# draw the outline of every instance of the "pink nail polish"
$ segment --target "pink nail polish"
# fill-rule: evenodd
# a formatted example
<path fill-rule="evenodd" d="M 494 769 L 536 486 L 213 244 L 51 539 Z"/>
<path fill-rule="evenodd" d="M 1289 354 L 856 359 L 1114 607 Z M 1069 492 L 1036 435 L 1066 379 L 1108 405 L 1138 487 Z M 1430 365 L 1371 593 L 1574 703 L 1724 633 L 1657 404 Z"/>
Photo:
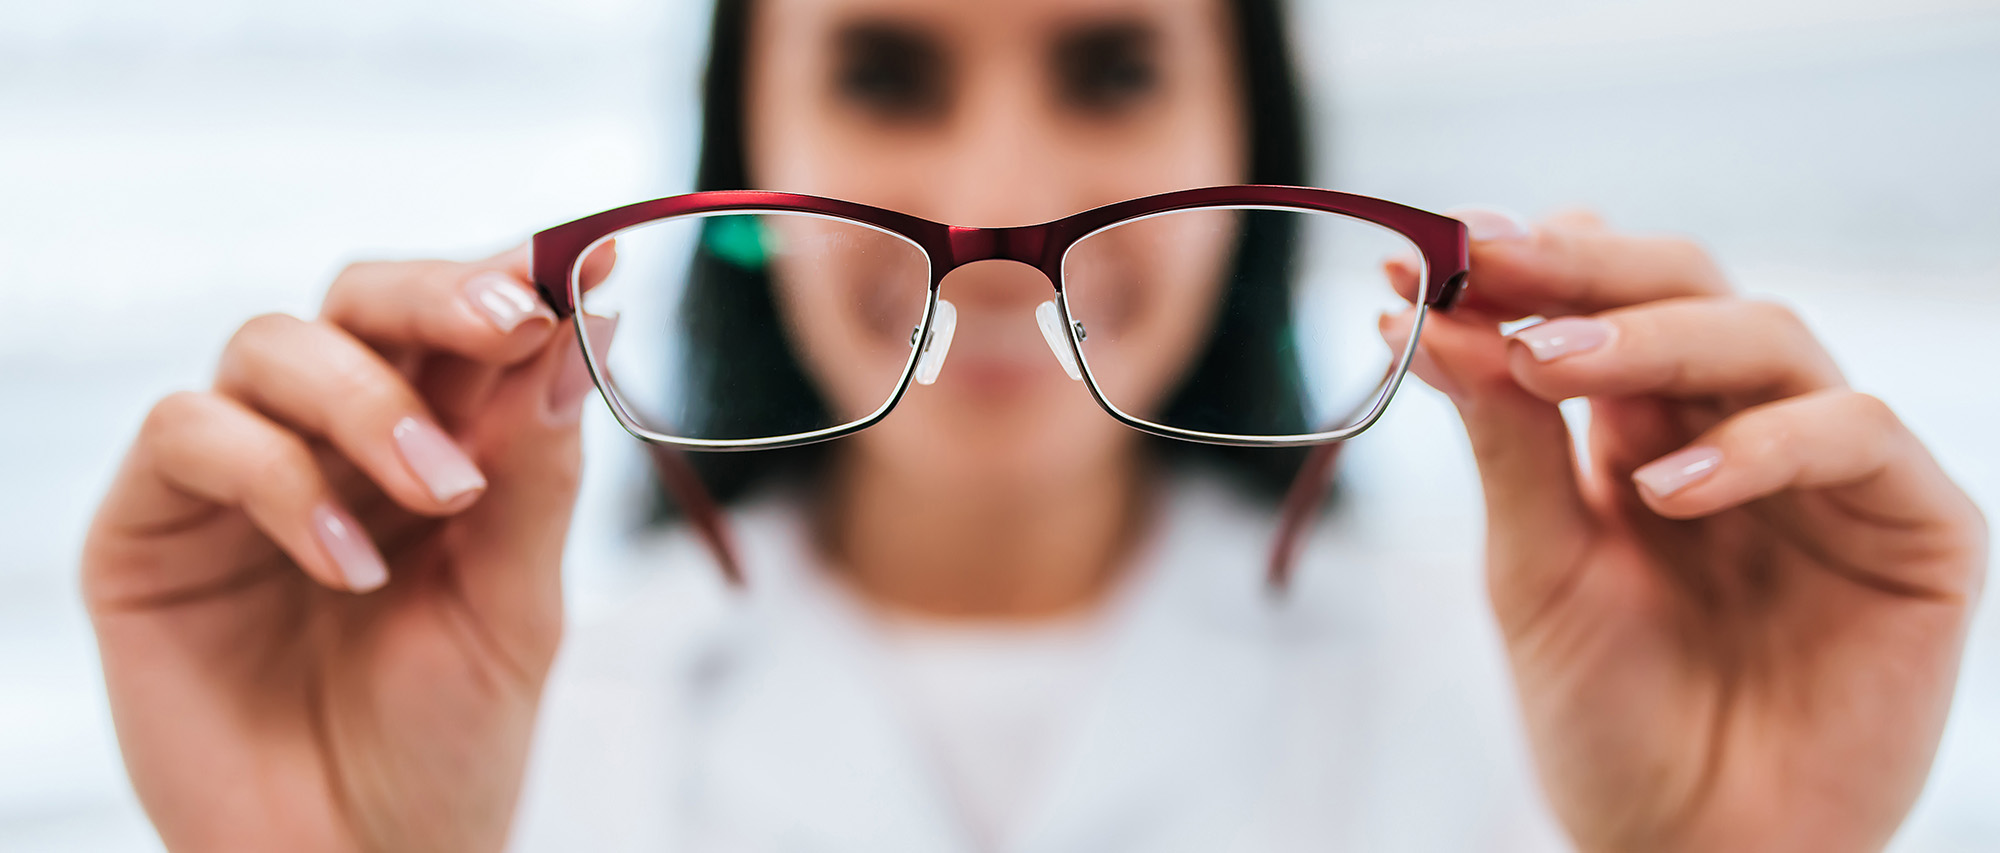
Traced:
<path fill-rule="evenodd" d="M 1722 452 L 1712 447 L 1692 447 L 1675 452 L 1639 468 L 1632 475 L 1635 482 L 1656 498 L 1667 497 L 1712 474 L 1722 462 Z"/>
<path fill-rule="evenodd" d="M 465 282 L 463 289 L 471 305 L 495 327 L 503 333 L 510 332 L 532 317 L 543 316 L 553 320 L 553 313 L 543 306 L 533 293 L 505 273 L 490 271 L 475 276 Z"/>
<path fill-rule="evenodd" d="M 1596 350 L 1610 341 L 1614 333 L 1614 327 L 1603 321 L 1586 317 L 1564 317 L 1536 324 L 1515 332 L 1512 337 L 1526 345 L 1534 358 L 1540 362 L 1548 362 L 1567 356 Z"/>
<path fill-rule="evenodd" d="M 548 415 L 551 423 L 560 424 L 574 423 L 580 416 L 582 401 L 595 387 L 588 365 L 579 346 L 568 347 L 564 357 L 564 362 L 550 388 L 548 403 Z M 619 322 L 618 316 L 585 315 L 586 336 L 596 359 L 602 364 L 606 358 Z"/>
<path fill-rule="evenodd" d="M 1453 209 L 1446 214 L 1466 224 L 1471 239 L 1475 241 L 1501 241 L 1525 239 L 1533 233 L 1530 226 L 1520 217 L 1510 212 L 1495 208 L 1467 206 Z"/>
<path fill-rule="evenodd" d="M 434 424 L 414 416 L 402 418 L 393 428 L 393 437 L 407 465 L 426 486 L 439 503 L 448 504 L 465 495 L 483 489 L 487 482 L 475 465 L 448 435 Z"/>
<path fill-rule="evenodd" d="M 378 588 L 387 582 L 387 570 L 383 559 L 363 528 L 345 511 L 331 504 L 321 504 L 312 511 L 312 522 L 316 536 L 352 591 L 362 594 Z"/>

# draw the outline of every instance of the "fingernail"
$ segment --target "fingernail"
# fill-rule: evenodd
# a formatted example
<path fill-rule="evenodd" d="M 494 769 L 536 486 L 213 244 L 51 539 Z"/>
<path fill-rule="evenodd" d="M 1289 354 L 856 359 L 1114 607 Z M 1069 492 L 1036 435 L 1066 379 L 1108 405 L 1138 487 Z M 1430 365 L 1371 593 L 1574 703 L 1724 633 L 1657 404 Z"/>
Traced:
<path fill-rule="evenodd" d="M 1721 451 L 1710 447 L 1692 447 L 1675 452 L 1639 468 L 1631 475 L 1638 485 L 1656 498 L 1666 497 L 1712 474 L 1722 461 Z"/>
<path fill-rule="evenodd" d="M 331 504 L 322 504 L 313 509 L 312 520 L 316 536 L 352 591 L 362 594 L 378 588 L 387 582 L 387 570 L 383 559 L 363 528 L 345 511 Z"/>
<path fill-rule="evenodd" d="M 1500 241 L 1525 239 L 1532 234 L 1530 226 L 1520 217 L 1510 212 L 1496 208 L 1467 206 L 1450 210 L 1446 214 L 1466 224 L 1471 239 L 1475 241 Z"/>
<path fill-rule="evenodd" d="M 449 505 L 463 496 L 484 489 L 486 480 L 471 460 L 447 434 L 428 421 L 411 416 L 401 419 L 393 429 L 394 440 L 407 465 L 428 488 L 439 503 Z"/>
<path fill-rule="evenodd" d="M 464 283 L 464 291 L 471 305 L 502 333 L 511 332 L 523 322 L 534 317 L 541 316 L 553 321 L 553 312 L 543 306 L 532 292 L 508 275 L 497 271 L 488 271 L 475 276 Z"/>
<path fill-rule="evenodd" d="M 561 425 L 575 422 L 580 416 L 582 401 L 595 386 L 580 345 L 567 348 L 564 363 L 551 387 L 548 408 L 551 422 Z M 615 316 L 585 315 L 584 320 L 586 333 L 593 355 L 602 363 L 617 329 L 619 318 Z"/>
<path fill-rule="evenodd" d="M 1548 362 L 1570 355 L 1592 351 L 1605 345 L 1614 335 L 1614 327 L 1607 322 L 1587 317 L 1564 317 L 1536 324 L 1516 331 L 1512 337 L 1526 345 L 1534 358 L 1540 362 Z"/>

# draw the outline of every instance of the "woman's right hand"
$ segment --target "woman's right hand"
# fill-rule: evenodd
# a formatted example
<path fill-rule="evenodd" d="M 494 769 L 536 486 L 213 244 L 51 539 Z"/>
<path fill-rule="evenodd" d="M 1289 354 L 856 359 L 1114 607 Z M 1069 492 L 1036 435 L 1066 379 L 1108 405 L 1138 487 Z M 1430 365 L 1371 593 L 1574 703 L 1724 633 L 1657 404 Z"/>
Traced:
<path fill-rule="evenodd" d="M 94 520 L 83 553 L 83 591 L 94 623 L 121 749 L 136 791 L 169 848 L 192 850 L 493 850 L 505 844 L 541 688 L 561 631 L 559 564 L 579 477 L 578 413 L 591 385 L 574 337 L 529 289 L 525 248 L 479 263 L 357 263 L 337 277 L 316 321 L 272 314 L 246 322 L 228 344 L 211 390 L 171 395 L 153 408 Z"/>

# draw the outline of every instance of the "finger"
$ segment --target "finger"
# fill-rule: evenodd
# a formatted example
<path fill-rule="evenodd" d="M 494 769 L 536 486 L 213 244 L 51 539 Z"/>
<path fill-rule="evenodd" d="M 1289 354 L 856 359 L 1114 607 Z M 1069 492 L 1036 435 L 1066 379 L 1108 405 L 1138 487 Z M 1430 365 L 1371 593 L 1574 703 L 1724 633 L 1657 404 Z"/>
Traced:
<path fill-rule="evenodd" d="M 369 347 L 337 328 L 284 315 L 266 315 L 246 323 L 226 346 L 215 389 L 309 435 L 323 437 L 397 503 L 413 512 L 429 515 L 451 514 L 469 506 L 487 486 L 483 474 L 452 438 L 444 432 L 403 376 Z"/>
<path fill-rule="evenodd" d="M 162 400 L 148 417 L 135 449 L 135 460 L 171 488 L 223 507 L 239 510 L 313 580 L 332 589 L 367 592 L 387 582 L 387 567 L 368 534 L 332 493 L 306 440 L 234 400 L 214 393 L 182 392 Z"/>
<path fill-rule="evenodd" d="M 1569 207 L 1555 211 L 1541 220 L 1545 227 L 1582 232 L 1604 232 L 1609 230 L 1607 221 L 1595 210 L 1579 207 Z M 1460 214 L 1450 213 L 1455 216 Z"/>
<path fill-rule="evenodd" d="M 1936 559 L 1949 550 L 1939 542 L 1983 543 L 1984 522 L 1978 510 L 1888 406 L 1876 397 L 1843 389 L 1832 389 L 1748 409 L 1728 418 L 1681 449 L 1637 469 L 1631 477 L 1643 502 L 1663 517 L 1693 520 L 1781 494 L 1799 492 L 1821 501 L 1821 507 L 1843 521 L 1818 536 L 1831 564 L 1847 567 L 1895 567 L 1902 574 L 1886 581 L 1871 574 L 1856 580 L 1920 595 L 1967 596 L 1978 582 L 1961 561 Z"/>
<path fill-rule="evenodd" d="M 1828 390 L 1747 409 L 1721 422 L 1684 448 L 1637 469 L 1632 476 L 1647 504 L 1661 514 L 1681 520 L 1706 516 L 1790 489 L 1820 489 L 1850 486 L 1881 475 L 1915 447 L 1905 427 L 1880 399 L 1850 390 Z M 1887 515 L 1921 518 L 1921 490 L 1892 490 L 1877 507 Z"/>
<path fill-rule="evenodd" d="M 587 255 L 581 265 L 580 276 L 582 287 L 586 292 L 603 281 L 612 271 L 616 263 L 616 240 L 608 240 Z M 523 272 L 528 272 L 524 265 Z"/>
<path fill-rule="evenodd" d="M 1475 244 L 1531 238 L 1534 232 L 1532 226 L 1515 214 L 1497 208 L 1481 207 L 1457 207 L 1445 213 L 1466 224 L 1470 238 Z M 1394 289 L 1407 301 L 1416 302 L 1418 285 L 1428 278 L 1424 276 L 1421 258 L 1415 251 L 1384 259 L 1385 271 Z M 1595 212 L 1579 208 L 1561 210 L 1544 220 L 1545 227 L 1580 232 L 1601 232 L 1606 230 L 1605 223 Z M 1515 313 L 1505 315 L 1509 320 L 1525 315 Z"/>
<path fill-rule="evenodd" d="M 448 353 L 439 353 L 422 360 L 411 374 L 422 397 L 429 401 L 442 422 L 449 428 L 464 423 L 483 408 L 500 376 L 499 372 L 486 364 Z M 588 254 L 582 266 L 581 278 L 584 289 L 589 290 L 607 278 L 616 262 L 616 241 L 608 241 Z M 563 323 L 558 333 L 559 338 L 573 335 L 572 326 Z M 526 265 L 524 252 L 519 264 Z"/>
<path fill-rule="evenodd" d="M 519 250 L 473 264 L 436 261 L 355 263 L 336 276 L 322 307 L 321 319 L 379 347 L 441 350 L 494 366 L 512 365 L 533 356 L 557 330 L 556 317 L 527 284 L 526 252 Z"/>
<path fill-rule="evenodd" d="M 1568 432 L 1557 407 L 1520 389 L 1507 371 L 1506 342 L 1491 323 L 1475 316 L 1431 313 L 1422 330 L 1419 343 L 1425 380 L 1449 394 L 1460 411 L 1479 467 L 1487 508 L 1490 594 L 1503 627 L 1513 632 L 1528 624 L 1567 585 L 1578 562 L 1577 552 L 1589 538 L 1589 517 L 1580 491 Z M 1415 311 L 1385 319 L 1381 334 L 1394 348 L 1407 341 Z"/>
<path fill-rule="evenodd" d="M 1472 232 L 1471 269 L 1462 306 L 1507 317 L 1587 313 L 1674 297 L 1727 294 L 1729 287 L 1719 268 L 1700 246 L 1682 238 L 1625 234 L 1605 229 L 1594 220 L 1575 212 L 1528 229 L 1499 227 L 1488 217 L 1459 212 Z"/>
<path fill-rule="evenodd" d="M 457 432 L 483 412 L 494 388 L 504 374 L 503 370 L 453 354 L 437 353 L 422 361 L 409 375 L 413 386 L 422 399 L 426 400 L 442 425 L 449 431 Z M 573 338 L 573 334 L 564 330 L 551 339 Z"/>
<path fill-rule="evenodd" d="M 1844 381 L 1834 361 L 1795 312 L 1772 302 L 1704 297 L 1673 299 L 1586 316 L 1558 318 L 1517 331 L 1510 338 L 1509 369 L 1520 386 L 1549 402 L 1580 396 L 1626 396 L 1650 394 L 1681 398 L 1719 397 L 1757 403 L 1842 385 Z"/>
<path fill-rule="evenodd" d="M 497 487 L 470 510 L 453 520 L 460 533 L 456 542 L 468 564 L 479 565 L 481 571 L 458 578 L 458 591 L 472 612 L 488 624 L 511 626 L 511 630 L 488 632 L 506 646 L 509 657 L 527 673 L 543 672 L 559 636 L 561 623 L 560 572 L 561 555 L 578 486 L 580 463 L 578 426 L 582 408 L 595 387 L 575 337 L 554 338 L 533 361 L 504 375 L 494 388 L 488 416 L 480 418 L 464 439 Z M 616 319 L 588 315 L 590 338 L 601 357 L 615 333 Z"/>
<path fill-rule="evenodd" d="M 1709 414 L 1715 407 L 1697 406 L 1659 396 L 1600 397 L 1590 398 L 1588 407 L 1590 465 L 1595 481 L 1591 485 L 1604 491 L 1590 494 L 1622 503 L 1636 502 L 1629 485 L 1631 473 L 1637 468 L 1679 447 L 1722 419 Z"/>

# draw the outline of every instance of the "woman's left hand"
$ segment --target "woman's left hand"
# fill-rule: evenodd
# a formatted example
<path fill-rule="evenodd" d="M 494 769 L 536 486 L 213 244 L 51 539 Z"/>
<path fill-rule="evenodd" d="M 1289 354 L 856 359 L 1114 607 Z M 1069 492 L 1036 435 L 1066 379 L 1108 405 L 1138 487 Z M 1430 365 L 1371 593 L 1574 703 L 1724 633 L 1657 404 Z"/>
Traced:
<path fill-rule="evenodd" d="M 1585 213 L 1554 218 L 1530 229 L 1494 213 L 1464 213 L 1476 236 L 1469 288 L 1457 309 L 1426 320 L 1416 371 L 1457 403 L 1478 458 L 1488 510 L 1488 582 L 1543 784 L 1556 813 L 1583 850 L 1879 850 L 1896 830 L 1925 782 L 1950 705 L 1964 638 L 1986 561 L 1987 531 L 1980 512 L 1882 401 L 1849 389 L 1828 353 L 1789 309 L 1734 295 L 1714 263 L 1693 243 L 1615 233 Z M 1577 396 L 1590 399 L 1588 447 L 1580 465 L 1556 402 Z M 1384 320 L 1383 336 L 1399 347 L 1410 331 L 1410 313 Z M 1503 337 L 1497 323 L 1539 313 L 1550 321 Z"/>

